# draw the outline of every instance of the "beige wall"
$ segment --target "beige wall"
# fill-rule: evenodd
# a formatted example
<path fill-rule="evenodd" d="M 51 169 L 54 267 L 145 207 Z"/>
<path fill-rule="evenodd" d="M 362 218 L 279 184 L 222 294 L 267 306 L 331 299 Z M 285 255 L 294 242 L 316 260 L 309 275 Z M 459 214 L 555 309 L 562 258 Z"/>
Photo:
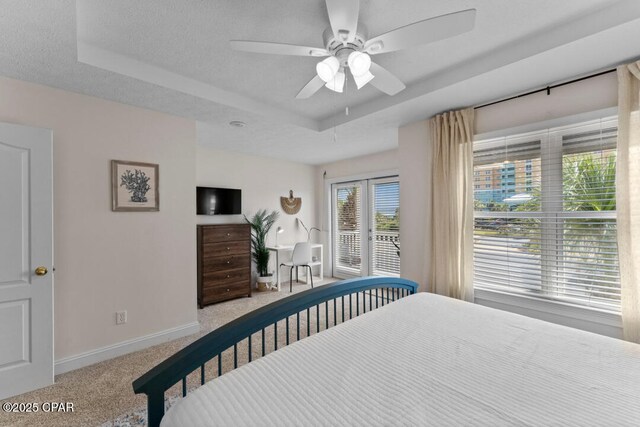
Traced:
<path fill-rule="evenodd" d="M 146 335 L 196 322 L 195 216 L 195 122 L 95 98 L 10 79 L 0 77 L 0 121 L 53 129 L 54 176 L 55 356 L 57 360 Z M 160 212 L 111 212 L 110 163 L 112 159 L 158 163 L 160 175 Z M 128 310 L 128 324 L 115 326 L 115 311 Z"/>
<path fill-rule="evenodd" d="M 325 179 L 330 179 L 344 177 L 350 177 L 373 172 L 392 170 L 397 169 L 399 164 L 398 149 L 368 155 L 344 160 L 321 165 L 317 167 L 321 180 L 325 171 L 326 173 Z"/>
<path fill-rule="evenodd" d="M 515 99 L 476 110 L 475 125 L 475 133 L 479 134 L 547 121 L 553 119 L 570 116 L 617 106 L 617 80 L 616 73 L 611 73 L 565 86 L 552 89 L 549 96 L 546 91 L 525 97 Z"/>
<path fill-rule="evenodd" d="M 259 209 L 276 210 L 280 212 L 280 218 L 268 236 L 268 243 L 275 244 L 275 231 L 279 225 L 285 230 L 278 237 L 279 245 L 307 240 L 307 235 L 303 228 L 297 223 L 296 218 L 300 218 L 307 227 L 319 226 L 316 219 L 314 192 L 314 167 L 308 165 L 270 158 L 254 156 L 198 146 L 196 158 L 196 181 L 198 186 L 233 188 L 242 189 L 242 212 L 248 216 L 252 215 Z M 300 213 L 288 216 L 280 207 L 280 196 L 288 196 L 290 190 L 294 190 L 294 196 L 303 198 Z M 244 222 L 243 215 L 217 216 L 205 216 L 201 215 L 197 217 L 198 223 Z M 318 234 L 314 230 L 311 241 L 318 241 Z"/>
<path fill-rule="evenodd" d="M 401 265 L 401 276 L 417 282 L 420 286 L 420 290 L 424 291 L 428 290 L 429 265 L 428 261 L 430 257 L 431 231 L 429 227 L 431 214 L 430 210 L 431 186 L 431 146 L 428 141 L 429 131 L 427 121 L 422 121 L 400 128 L 398 137 L 399 145 L 400 173 L 401 188 L 400 197 L 400 217 Z"/>

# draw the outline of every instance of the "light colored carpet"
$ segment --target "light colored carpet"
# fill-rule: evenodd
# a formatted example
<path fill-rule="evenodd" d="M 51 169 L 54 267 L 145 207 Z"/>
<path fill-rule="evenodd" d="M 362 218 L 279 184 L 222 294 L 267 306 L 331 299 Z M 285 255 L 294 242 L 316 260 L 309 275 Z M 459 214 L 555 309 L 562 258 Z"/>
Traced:
<path fill-rule="evenodd" d="M 132 388 L 132 381 L 163 360 L 203 335 L 236 318 L 269 303 L 291 295 L 288 291 L 288 285 L 283 285 L 282 292 L 254 292 L 252 298 L 243 298 L 208 306 L 198 312 L 198 319 L 201 325 L 201 333 L 162 344 L 57 376 L 55 385 L 8 399 L 12 402 L 74 402 L 74 413 L 46 413 L 42 412 L 22 414 L 0 412 L 0 426 L 45 426 L 49 427 L 88 426 L 94 427 L 137 411 L 146 406 L 146 397 L 142 395 L 134 395 Z M 233 364 L 231 352 L 227 352 L 223 357 L 224 372 L 229 371 Z M 195 387 L 199 382 L 199 370 L 189 377 L 189 387 Z M 294 293 L 308 289 L 308 285 L 294 283 Z M 179 384 L 167 392 L 167 397 L 180 394 Z M 273 333 L 267 335 L 268 352 L 273 350 Z M 246 347 L 239 347 L 239 352 L 245 349 L 238 364 L 246 363 Z M 207 379 L 215 377 L 214 366 L 208 366 Z M 259 352 L 259 338 L 255 337 L 254 352 Z M 335 279 L 329 279 L 315 285 L 331 283 Z"/>

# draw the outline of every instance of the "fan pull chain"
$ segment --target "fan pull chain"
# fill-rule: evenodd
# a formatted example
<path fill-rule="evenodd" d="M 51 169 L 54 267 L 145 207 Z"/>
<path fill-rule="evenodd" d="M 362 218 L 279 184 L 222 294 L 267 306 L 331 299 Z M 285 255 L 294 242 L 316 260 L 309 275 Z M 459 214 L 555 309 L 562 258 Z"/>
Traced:
<path fill-rule="evenodd" d="M 333 126 L 333 143 L 337 143 L 337 125 L 336 120 L 337 113 L 333 118 L 334 123 Z M 334 108 L 337 112 L 337 104 L 336 97 L 334 97 Z M 346 80 L 345 83 L 346 85 Z"/>

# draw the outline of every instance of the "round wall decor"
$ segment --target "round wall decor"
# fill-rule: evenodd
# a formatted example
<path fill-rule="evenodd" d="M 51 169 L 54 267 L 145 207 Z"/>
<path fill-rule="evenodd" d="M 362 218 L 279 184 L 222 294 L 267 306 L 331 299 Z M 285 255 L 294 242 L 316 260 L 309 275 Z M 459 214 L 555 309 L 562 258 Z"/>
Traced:
<path fill-rule="evenodd" d="M 289 197 L 280 197 L 281 205 L 284 212 L 291 215 L 295 214 L 299 212 L 301 207 L 302 201 L 300 197 L 294 197 L 293 190 L 289 190 Z"/>

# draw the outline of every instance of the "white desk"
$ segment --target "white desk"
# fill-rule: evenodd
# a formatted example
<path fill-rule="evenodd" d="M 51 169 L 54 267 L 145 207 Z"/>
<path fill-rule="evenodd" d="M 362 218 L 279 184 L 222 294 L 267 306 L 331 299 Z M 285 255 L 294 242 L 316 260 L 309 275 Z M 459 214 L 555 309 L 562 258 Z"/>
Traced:
<path fill-rule="evenodd" d="M 280 245 L 276 246 L 267 246 L 267 250 L 275 252 L 277 283 L 277 288 L 280 292 L 281 286 L 280 264 L 283 260 L 282 256 L 286 253 L 292 254 L 294 245 Z M 312 262 L 309 265 L 313 268 L 315 266 L 319 266 L 319 279 L 323 281 L 323 245 L 315 243 L 316 244 L 311 244 L 312 254 L 315 252 L 319 253 L 317 260 Z M 305 283 L 309 282 L 307 269 L 305 267 Z"/>

